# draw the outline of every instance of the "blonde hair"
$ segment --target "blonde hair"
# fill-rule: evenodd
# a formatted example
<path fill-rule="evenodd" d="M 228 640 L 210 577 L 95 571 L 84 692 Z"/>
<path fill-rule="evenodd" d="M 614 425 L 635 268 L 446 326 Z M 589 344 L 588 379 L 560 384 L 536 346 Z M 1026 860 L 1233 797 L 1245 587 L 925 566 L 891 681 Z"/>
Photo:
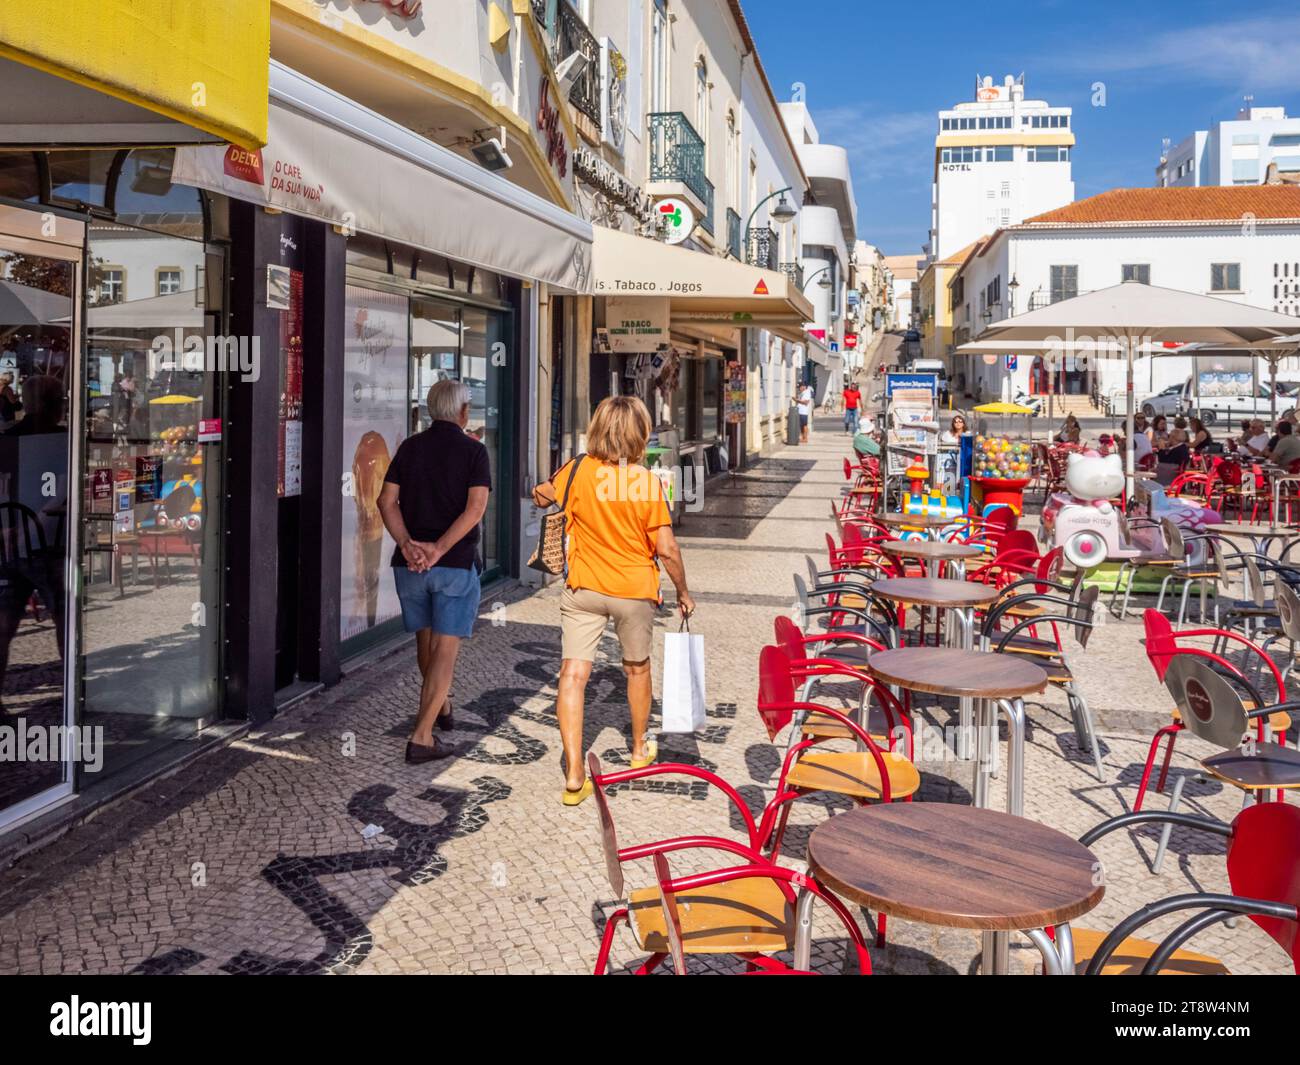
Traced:
<path fill-rule="evenodd" d="M 651 429 L 651 419 L 647 408 L 639 398 L 632 396 L 613 396 L 603 399 L 595 410 L 587 430 L 587 453 L 598 460 L 611 463 L 625 462 L 629 464 L 639 463 L 643 460 Z"/>

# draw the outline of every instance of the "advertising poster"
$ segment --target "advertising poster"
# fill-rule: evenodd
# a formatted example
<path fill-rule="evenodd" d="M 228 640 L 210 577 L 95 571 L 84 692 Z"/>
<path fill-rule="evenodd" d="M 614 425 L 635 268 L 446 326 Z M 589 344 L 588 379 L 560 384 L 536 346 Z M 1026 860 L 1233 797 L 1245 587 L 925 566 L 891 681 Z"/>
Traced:
<path fill-rule="evenodd" d="M 140 503 L 154 502 L 159 499 L 162 481 L 162 459 L 157 456 L 138 456 L 135 460 L 136 473 L 135 482 L 135 502 Z"/>
<path fill-rule="evenodd" d="M 746 401 L 747 377 L 745 364 L 739 360 L 727 363 L 727 388 L 726 419 L 729 424 L 744 424 L 746 416 Z"/>
<path fill-rule="evenodd" d="M 303 360 L 302 334 L 303 316 L 303 276 L 301 271 L 291 270 L 289 274 L 289 309 L 280 313 L 280 362 L 281 384 L 279 422 L 277 491 L 280 497 L 301 495 L 301 451 L 303 396 L 302 388 Z"/>
<path fill-rule="evenodd" d="M 343 431 L 343 490 L 345 496 L 342 517 L 340 635 L 345 641 L 401 614 L 390 569 L 395 544 L 385 531 L 376 503 L 391 459 L 406 434 L 408 402 L 408 299 L 402 296 L 351 285 L 346 286 Z"/>

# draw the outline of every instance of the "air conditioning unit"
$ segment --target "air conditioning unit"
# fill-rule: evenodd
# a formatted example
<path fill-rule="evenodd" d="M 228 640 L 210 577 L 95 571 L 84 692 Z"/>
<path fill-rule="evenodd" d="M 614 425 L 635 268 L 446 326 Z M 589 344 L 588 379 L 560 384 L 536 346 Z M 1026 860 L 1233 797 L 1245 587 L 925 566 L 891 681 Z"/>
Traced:
<path fill-rule="evenodd" d="M 555 75 L 563 94 L 566 99 L 579 78 L 583 75 L 589 63 L 588 58 L 580 52 L 575 51 L 564 59 L 555 69 Z"/>

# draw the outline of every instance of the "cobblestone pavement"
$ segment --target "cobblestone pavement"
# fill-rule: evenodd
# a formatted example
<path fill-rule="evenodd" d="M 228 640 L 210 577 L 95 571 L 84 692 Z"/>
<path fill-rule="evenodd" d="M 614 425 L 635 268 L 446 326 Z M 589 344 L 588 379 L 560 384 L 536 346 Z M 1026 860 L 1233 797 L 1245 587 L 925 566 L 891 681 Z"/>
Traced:
<path fill-rule="evenodd" d="M 553 696 L 558 657 L 558 590 L 486 597 L 480 629 L 464 651 L 455 691 L 459 756 L 430 768 L 403 765 L 403 744 L 419 691 L 412 650 L 406 648 L 354 672 L 335 688 L 295 708 L 266 730 L 195 761 L 0 874 L 0 972 L 590 972 L 612 893 L 604 871 L 594 802 L 564 809 Z M 708 653 L 709 723 L 697 735 L 663 737 L 660 758 L 692 762 L 722 772 L 756 810 L 770 796 L 780 761 L 754 710 L 757 651 L 771 635 L 772 617 L 793 605 L 792 573 L 823 557 L 829 499 L 840 490 L 845 439 L 828 417 L 806 447 L 785 449 L 738 477 L 709 484 L 706 513 L 688 515 L 681 539 Z M 1168 719 L 1169 700 L 1141 654 L 1139 623 L 1111 621 L 1098 629 L 1079 662 L 1080 686 L 1099 719 L 1108 779 L 1099 784 L 1075 744 L 1063 697 L 1056 691 L 1028 704 L 1026 814 L 1073 835 L 1130 806 L 1150 734 Z M 1109 875 L 1107 896 L 1078 926 L 1105 929 L 1146 901 L 1188 890 L 1227 890 L 1222 841 L 1175 831 L 1162 876 L 1149 872 L 1155 832 L 1118 833 L 1095 845 Z M 612 802 L 622 845 L 666 835 L 735 833 L 741 826 L 721 796 L 695 784 L 659 781 L 618 788 Z M 968 972 L 979 949 L 975 934 L 894 920 L 887 947 L 871 951 L 876 972 Z M 608 767 L 627 764 L 627 722 L 616 643 L 609 634 L 590 686 L 585 739 Z M 1284 973 L 1290 968 L 1281 951 L 1248 920 L 1198 936 L 1197 949 L 1220 956 L 1237 972 Z M 971 763 L 924 762 L 922 799 L 969 802 Z M 813 798 L 795 808 L 785 846 L 787 861 L 801 859 L 809 830 L 847 802 Z M 828 911 L 816 913 L 815 967 L 836 972 L 844 965 L 843 942 Z M 1216 784 L 1188 782 L 1189 809 L 1231 819 L 1240 798 Z M 628 934 L 620 933 L 612 961 L 620 971 L 640 960 Z M 1207 750 L 1184 736 L 1174 766 L 1186 773 Z M 1013 945 L 1012 965 L 1027 970 L 1037 954 L 1025 943 Z M 651 882 L 653 871 L 642 866 L 628 873 L 631 887 Z M 951 708 L 926 708 L 931 722 L 948 723 Z M 696 869 L 683 855 L 674 871 Z"/>

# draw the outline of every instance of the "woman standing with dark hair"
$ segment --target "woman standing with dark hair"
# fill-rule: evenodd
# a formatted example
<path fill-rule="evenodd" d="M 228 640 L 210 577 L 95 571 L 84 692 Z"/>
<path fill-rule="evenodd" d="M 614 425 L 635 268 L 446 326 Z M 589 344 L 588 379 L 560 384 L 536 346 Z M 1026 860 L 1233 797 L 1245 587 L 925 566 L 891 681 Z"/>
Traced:
<path fill-rule="evenodd" d="M 534 491 L 534 503 L 540 507 L 565 499 L 568 550 L 565 585 L 561 598 L 562 663 L 558 682 L 557 715 L 565 758 L 566 778 L 562 804 L 575 807 L 592 793 L 592 783 L 586 776 L 582 748 L 585 693 L 600 640 L 611 619 L 621 647 L 631 720 L 630 766 L 637 768 L 652 763 L 656 753 L 645 737 L 652 701 L 650 666 L 654 617 L 661 597 L 658 563 L 662 563 L 677 592 L 678 609 L 684 618 L 695 610 L 661 483 L 642 463 L 651 429 L 650 415 L 640 398 L 620 396 L 605 398 L 596 409 L 587 431 L 587 452 L 570 461 Z"/>

